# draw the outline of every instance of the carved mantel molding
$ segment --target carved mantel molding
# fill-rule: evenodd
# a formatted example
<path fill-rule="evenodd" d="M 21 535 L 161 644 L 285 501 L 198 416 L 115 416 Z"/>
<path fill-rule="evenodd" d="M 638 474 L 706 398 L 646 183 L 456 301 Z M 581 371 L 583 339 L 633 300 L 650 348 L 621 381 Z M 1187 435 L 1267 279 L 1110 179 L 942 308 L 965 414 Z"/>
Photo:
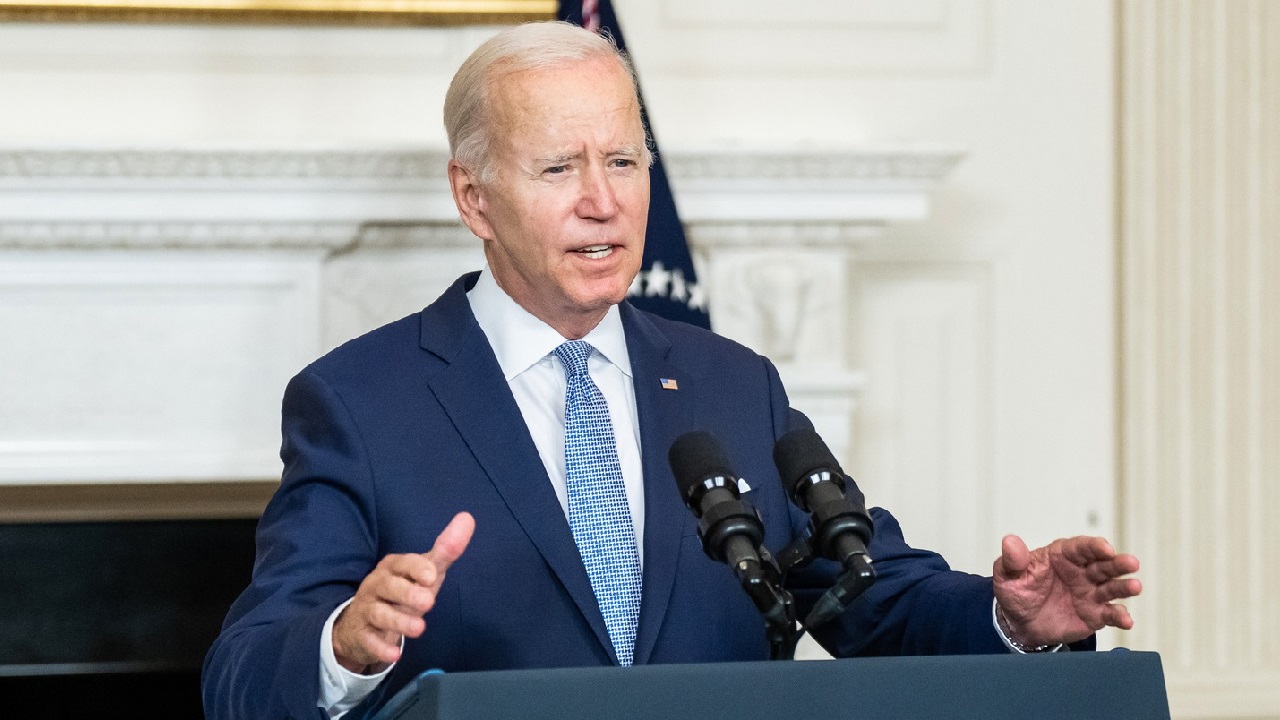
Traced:
<path fill-rule="evenodd" d="M 190 247 L 194 249 L 257 247 L 332 250 L 355 241 L 360 227 L 372 224 L 454 224 L 458 221 L 445 176 L 446 153 L 434 150 L 74 150 L 0 149 L 0 248 Z M 927 217 L 930 191 L 962 157 L 958 152 L 940 150 L 808 153 L 705 151 L 664 156 L 685 222 L 699 229 L 696 239 L 709 245 L 770 243 L 770 236 L 838 243 L 857 240 L 866 227 Z M 786 226 L 760 230 L 759 223 Z"/>
<path fill-rule="evenodd" d="M 268 482 L 278 475 L 278 397 L 285 380 L 308 360 L 348 337 L 421 307 L 457 274 L 481 264 L 480 243 L 460 225 L 445 176 L 447 155 L 438 150 L 71 149 L 0 149 L 0 325 L 11 342 L 0 360 L 17 364 L 5 402 L 27 417 L 0 422 L 0 486 L 142 482 Z M 962 156 L 946 149 L 802 152 L 716 150 L 664 155 L 718 331 L 772 356 L 787 382 L 795 405 L 809 412 L 838 455 L 845 448 L 862 377 L 849 363 L 845 342 L 852 313 L 848 294 L 858 245 L 886 224 L 927 218 L 931 193 Z M 62 352 L 66 331 L 86 336 L 84 354 Z M 97 383 L 60 393 L 53 377 Z M 168 401 L 177 388 L 198 388 L 185 403 Z M 103 381 L 104 355 L 115 365 Z M 198 403 L 214 403 L 217 413 L 203 411 Z"/>
<path fill-rule="evenodd" d="M 31 181 L 99 178 L 120 181 L 136 181 L 149 179 L 226 181 L 237 180 L 398 180 L 418 182 L 437 176 L 447 158 L 443 153 L 431 151 L 270 150 L 116 149 L 0 149 L 0 176 L 8 179 L 25 178 Z"/>
<path fill-rule="evenodd" d="M 385 150 L 49 149 L 9 149 L 0 149 L 0 178 L 54 179 L 69 178 L 246 180 L 251 179 L 323 180 L 348 179 L 400 180 L 416 183 L 444 180 L 443 170 L 449 156 L 444 151 L 427 149 Z M 953 149 L 916 149 L 833 151 L 791 151 L 717 150 L 679 152 L 662 155 L 669 174 L 691 183 L 735 180 L 748 184 L 759 180 L 805 183 L 813 180 L 883 184 L 927 189 L 948 174 L 963 154 Z"/>

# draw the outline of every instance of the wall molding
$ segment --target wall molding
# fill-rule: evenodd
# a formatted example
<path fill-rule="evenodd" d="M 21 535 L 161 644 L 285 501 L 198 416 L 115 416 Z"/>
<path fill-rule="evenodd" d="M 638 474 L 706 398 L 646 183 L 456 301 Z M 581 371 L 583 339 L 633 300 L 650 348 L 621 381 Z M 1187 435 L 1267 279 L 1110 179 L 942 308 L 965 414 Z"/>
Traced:
<path fill-rule="evenodd" d="M 0 148 L 0 251 L 9 285 L 0 284 L 0 321 L 33 352 L 54 352 L 66 323 L 93 334 L 97 355 L 60 355 L 59 372 L 97 378 L 103 352 L 118 359 L 109 388 L 98 391 L 88 416 L 71 393 L 36 397 L 49 368 L 25 354 L 27 388 L 13 397 L 25 407 L 45 407 L 50 420 L 30 432 L 0 424 L 1 485 L 119 484 L 132 479 L 155 486 L 170 482 L 270 482 L 279 436 L 267 430 L 266 404 L 278 410 L 278 395 L 292 369 L 352 336 L 421 308 L 460 273 L 480 266 L 482 245 L 459 223 L 445 176 L 446 153 L 438 149 Z M 688 233 L 719 331 L 775 358 L 797 406 L 809 413 L 838 456 L 847 455 L 864 376 L 851 360 L 847 345 L 857 322 L 852 278 L 857 250 L 889 223 L 927 219 L 933 192 L 964 154 L 935 146 L 829 152 L 714 149 L 664 155 Z M 226 383 L 253 398 L 225 398 L 225 404 L 254 414 L 251 428 L 228 417 L 203 426 L 199 448 L 174 440 L 195 422 L 213 422 L 179 403 L 130 407 L 129 377 L 158 354 L 160 368 L 226 367 Z M 182 319 L 194 311 L 221 334 L 214 343 Z M 163 340 L 128 339 L 141 326 L 174 328 Z M 87 419 L 72 432 L 60 429 L 79 416 Z M 152 425 L 150 412 L 171 413 Z M 85 462 L 91 454 L 111 462 Z"/>
<path fill-rule="evenodd" d="M 268 178 L 303 179 L 364 179 L 421 181 L 442 176 L 447 154 L 426 150 L 384 151 L 357 150 L 147 149 L 0 149 L 0 179 L 23 178 L 109 178 L 117 180 L 153 178 L 176 179 L 245 179 Z"/>
<path fill-rule="evenodd" d="M 250 224 L 233 222 L 169 223 L 147 222 L 5 222 L 0 225 L 0 248 L 48 250 L 153 250 L 158 249 L 307 250 L 338 251 L 357 242 L 362 230 L 354 224 L 262 223 Z"/>
<path fill-rule="evenodd" d="M 1275 199 L 1280 193 L 1280 95 L 1272 79 L 1280 65 L 1280 16 L 1269 2 L 1200 3 L 1143 0 L 1121 3 L 1121 324 L 1120 349 L 1123 542 L 1144 560 L 1141 576 L 1148 591 L 1130 604 L 1138 620 L 1131 641 L 1162 653 L 1174 718 L 1280 718 L 1280 533 L 1272 516 L 1280 501 L 1275 479 L 1280 475 L 1280 335 L 1279 252 L 1274 241 L 1280 225 Z"/>
<path fill-rule="evenodd" d="M 263 243 L 261 237 L 276 236 L 276 242 L 293 247 L 304 242 L 306 225 L 315 226 L 318 249 L 332 250 L 347 229 L 368 224 L 456 224 L 458 219 L 445 174 L 448 154 L 434 149 L 389 150 L 41 149 L 0 149 L 0 247 L 74 241 L 76 235 L 93 245 L 100 236 L 127 238 L 132 223 L 141 231 L 135 242 L 179 246 L 187 236 L 198 246 L 216 245 L 220 236 L 233 247 Z M 879 226 L 889 222 L 925 219 L 929 214 L 931 192 L 964 156 L 957 149 L 909 148 L 838 152 L 753 152 L 725 150 L 664 154 L 684 222 L 690 224 L 755 222 Z M 291 225 L 303 233 L 279 231 Z"/>
<path fill-rule="evenodd" d="M 442 150 L 422 149 L 348 150 L 324 149 L 315 150 L 138 148 L 96 149 L 9 149 L 0 149 L 0 178 L 102 178 L 125 179 L 154 178 L 244 179 L 255 178 L 320 179 L 403 179 L 419 183 L 443 180 L 448 154 Z M 949 173 L 959 161 L 962 153 L 949 148 L 889 148 L 822 152 L 793 152 L 726 149 L 663 153 L 668 172 L 687 181 L 832 180 L 855 179 L 912 184 L 936 182 Z"/>
<path fill-rule="evenodd" d="M 132 483 L 16 486 L 0 484 L 0 523 L 136 521 L 144 520 L 215 519 L 245 519 L 258 517 L 278 485 L 278 481 L 216 481 L 210 482 L 152 483 Z"/>

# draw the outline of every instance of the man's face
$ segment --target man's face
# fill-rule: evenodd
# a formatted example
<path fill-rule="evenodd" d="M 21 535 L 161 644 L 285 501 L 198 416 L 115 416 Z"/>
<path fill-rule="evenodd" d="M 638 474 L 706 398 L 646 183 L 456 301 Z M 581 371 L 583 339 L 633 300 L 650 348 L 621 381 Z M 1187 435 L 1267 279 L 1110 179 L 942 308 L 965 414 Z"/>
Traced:
<path fill-rule="evenodd" d="M 501 76 L 491 90 L 491 160 L 495 174 L 494 182 L 476 187 L 477 206 L 484 221 L 472 229 L 484 240 L 487 260 L 498 284 L 524 308 L 566 335 L 581 336 L 596 325 L 610 306 L 622 301 L 641 264 L 649 200 L 649 173 L 642 126 L 632 84 L 624 69 L 614 59 L 599 59 Z"/>

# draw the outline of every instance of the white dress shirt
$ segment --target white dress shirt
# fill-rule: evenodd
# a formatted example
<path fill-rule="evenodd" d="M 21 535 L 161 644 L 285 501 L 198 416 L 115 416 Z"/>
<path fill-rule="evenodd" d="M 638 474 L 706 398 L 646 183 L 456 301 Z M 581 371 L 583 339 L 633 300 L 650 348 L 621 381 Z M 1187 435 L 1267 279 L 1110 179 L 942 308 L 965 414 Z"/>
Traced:
<path fill-rule="evenodd" d="M 567 340 L 545 323 L 526 311 L 501 289 L 486 266 L 467 296 L 471 309 L 490 344 L 526 424 L 562 508 L 568 517 L 567 481 L 564 455 L 566 370 L 552 351 Z M 595 329 L 582 339 L 595 348 L 588 361 L 588 372 L 608 404 L 638 548 L 643 563 L 644 499 L 640 439 L 631 366 L 619 309 L 614 305 Z M 350 672 L 337 663 L 332 648 L 333 622 L 350 601 L 336 608 L 322 631 L 320 654 L 321 697 L 318 704 L 332 718 L 341 717 L 374 690 L 392 668 L 375 675 L 362 675 Z"/>
<path fill-rule="evenodd" d="M 485 333 L 527 425 L 567 519 L 568 513 L 566 468 L 564 456 L 566 369 L 552 351 L 566 340 L 555 330 L 526 311 L 501 290 L 486 267 L 467 297 L 481 328 Z M 595 348 L 588 362 L 588 371 L 608 404 L 627 496 L 642 562 L 644 505 L 639 431 L 631 366 L 619 310 L 616 305 L 611 307 L 600 324 L 582 339 Z"/>

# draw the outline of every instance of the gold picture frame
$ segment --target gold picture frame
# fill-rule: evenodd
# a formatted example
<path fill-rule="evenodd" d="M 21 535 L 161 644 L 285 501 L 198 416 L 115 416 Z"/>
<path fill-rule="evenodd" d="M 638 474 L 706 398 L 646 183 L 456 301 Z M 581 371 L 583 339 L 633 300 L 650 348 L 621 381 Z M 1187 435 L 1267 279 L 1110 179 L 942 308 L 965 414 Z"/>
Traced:
<path fill-rule="evenodd" d="M 42 0 L 0 0 L 0 21 L 175 23 L 359 25 L 414 26 L 476 24 L 506 24 L 555 18 L 557 0 Z"/>

